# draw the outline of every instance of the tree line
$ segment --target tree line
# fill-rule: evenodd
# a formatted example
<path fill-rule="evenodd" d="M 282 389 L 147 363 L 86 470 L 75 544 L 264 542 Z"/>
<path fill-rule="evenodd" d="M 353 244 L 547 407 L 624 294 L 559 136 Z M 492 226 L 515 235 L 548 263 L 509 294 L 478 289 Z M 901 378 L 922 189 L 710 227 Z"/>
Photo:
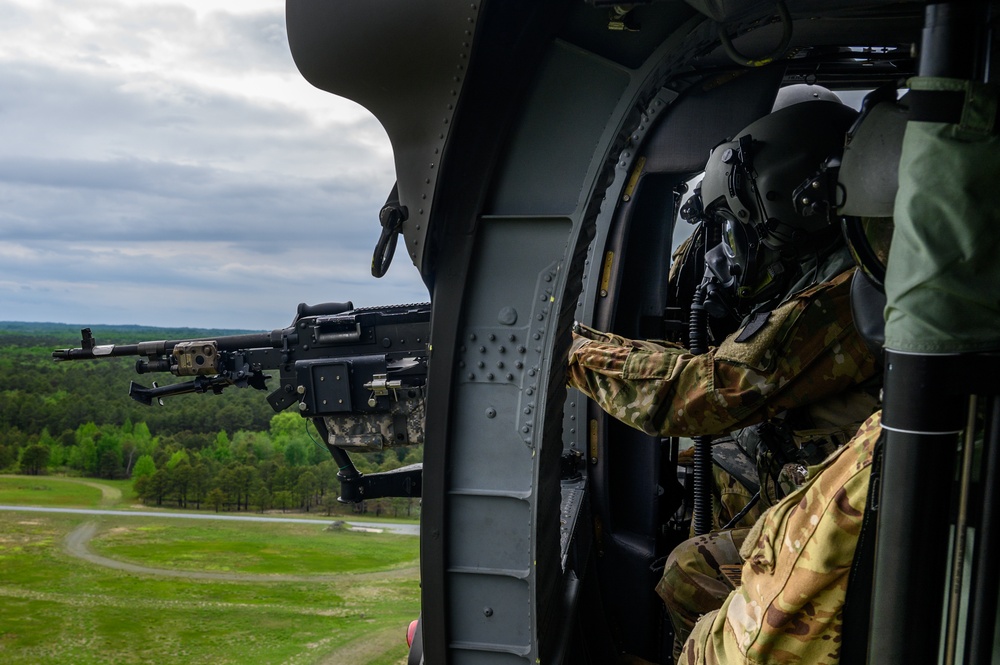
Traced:
<path fill-rule="evenodd" d="M 237 511 L 297 510 L 334 512 L 337 508 L 337 468 L 311 422 L 290 411 L 273 413 L 264 398 L 266 393 L 250 389 L 229 388 L 221 395 L 183 395 L 167 399 L 165 406 L 147 407 L 127 398 L 128 382 L 136 378 L 129 362 L 123 359 L 54 363 L 50 356 L 52 349 L 76 345 L 72 327 L 53 324 L 0 324 L 0 471 L 31 474 L 62 473 L 105 479 L 131 478 L 138 498 L 150 505 Z M 421 446 L 351 456 L 361 473 L 390 470 L 422 460 Z M 172 339 L 234 333 L 238 331 L 128 329 L 109 328 L 103 333 L 119 333 L 115 343 L 128 343 L 143 339 Z M 417 506 L 409 499 L 379 499 L 356 508 L 391 515 L 413 514 Z"/>

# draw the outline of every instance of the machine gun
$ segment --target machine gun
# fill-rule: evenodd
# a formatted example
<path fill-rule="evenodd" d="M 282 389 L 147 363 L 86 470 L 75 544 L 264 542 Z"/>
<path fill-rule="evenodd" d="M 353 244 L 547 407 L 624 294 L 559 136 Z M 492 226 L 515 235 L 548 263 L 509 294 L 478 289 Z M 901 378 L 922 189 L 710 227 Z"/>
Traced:
<path fill-rule="evenodd" d="M 124 345 L 98 345 L 89 327 L 82 330 L 81 348 L 54 350 L 52 356 L 57 361 L 99 359 L 111 357 L 139 356 L 134 368 L 138 374 L 165 372 L 193 379 L 170 385 L 147 387 L 131 382 L 129 396 L 145 405 L 162 404 L 165 397 L 189 393 L 220 393 L 229 386 L 267 389 L 267 370 L 277 370 L 279 383 L 266 399 L 276 412 L 295 405 L 301 416 L 312 419 L 340 469 L 341 501 L 347 503 L 388 496 L 420 497 L 422 468 L 416 465 L 385 473 L 363 475 L 354 467 L 347 450 L 370 451 L 392 446 L 422 443 L 431 305 L 421 304 L 356 309 L 350 303 L 300 304 L 291 326 L 267 332 L 198 339 L 149 341 Z"/>

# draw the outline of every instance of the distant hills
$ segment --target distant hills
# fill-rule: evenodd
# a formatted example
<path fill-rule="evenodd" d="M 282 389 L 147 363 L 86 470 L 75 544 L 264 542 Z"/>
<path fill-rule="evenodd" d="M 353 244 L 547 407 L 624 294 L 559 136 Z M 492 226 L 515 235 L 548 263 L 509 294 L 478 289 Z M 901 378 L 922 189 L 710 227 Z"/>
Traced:
<path fill-rule="evenodd" d="M 56 338 L 60 339 L 79 340 L 81 328 L 91 328 L 99 343 L 105 343 L 102 338 L 107 337 L 107 343 L 132 343 L 145 340 L 160 339 L 179 339 L 197 337 L 243 334 L 261 331 L 242 329 L 200 328 L 184 327 L 159 327 L 130 324 L 120 325 L 88 324 L 77 324 L 37 322 L 0 321 L 0 333 L 10 333 L 48 339 Z"/>

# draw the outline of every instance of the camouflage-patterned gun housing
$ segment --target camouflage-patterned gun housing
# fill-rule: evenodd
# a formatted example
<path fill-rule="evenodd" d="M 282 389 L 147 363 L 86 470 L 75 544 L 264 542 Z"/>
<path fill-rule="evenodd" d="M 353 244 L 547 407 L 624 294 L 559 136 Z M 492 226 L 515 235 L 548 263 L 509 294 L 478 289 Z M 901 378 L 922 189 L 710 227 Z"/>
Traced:
<path fill-rule="evenodd" d="M 138 373 L 166 372 L 195 378 L 185 382 L 148 388 L 132 382 L 128 395 L 147 405 L 173 394 L 219 392 L 230 386 L 267 389 L 268 370 L 278 370 L 279 385 L 266 398 L 276 412 L 294 406 L 303 417 L 323 420 L 328 431 L 328 444 L 353 450 L 375 450 L 389 446 L 423 443 L 423 406 L 427 364 L 430 304 L 419 304 L 355 309 L 350 302 L 312 306 L 300 305 L 291 326 L 266 333 L 226 336 L 216 338 L 145 342 L 129 345 L 97 345 L 89 328 L 82 331 L 81 348 L 57 350 L 52 353 L 56 360 L 100 359 L 106 357 L 140 356 L 135 365 Z"/>

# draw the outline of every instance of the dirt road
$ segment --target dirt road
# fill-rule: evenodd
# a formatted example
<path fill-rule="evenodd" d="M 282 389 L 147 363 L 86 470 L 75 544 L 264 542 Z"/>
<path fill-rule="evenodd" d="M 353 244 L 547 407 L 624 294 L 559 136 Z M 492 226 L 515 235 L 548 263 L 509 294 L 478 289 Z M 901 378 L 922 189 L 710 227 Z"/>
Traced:
<path fill-rule="evenodd" d="M 395 577 L 410 577 L 418 574 L 418 567 L 414 566 L 370 573 L 351 573 L 306 575 L 262 574 L 196 571 L 188 571 L 148 567 L 102 556 L 91 551 L 87 544 L 97 533 L 99 526 L 96 522 L 85 522 L 69 533 L 64 541 L 67 553 L 96 565 L 137 574 L 190 579 L 204 579 L 249 582 L 323 582 L 380 580 Z"/>

